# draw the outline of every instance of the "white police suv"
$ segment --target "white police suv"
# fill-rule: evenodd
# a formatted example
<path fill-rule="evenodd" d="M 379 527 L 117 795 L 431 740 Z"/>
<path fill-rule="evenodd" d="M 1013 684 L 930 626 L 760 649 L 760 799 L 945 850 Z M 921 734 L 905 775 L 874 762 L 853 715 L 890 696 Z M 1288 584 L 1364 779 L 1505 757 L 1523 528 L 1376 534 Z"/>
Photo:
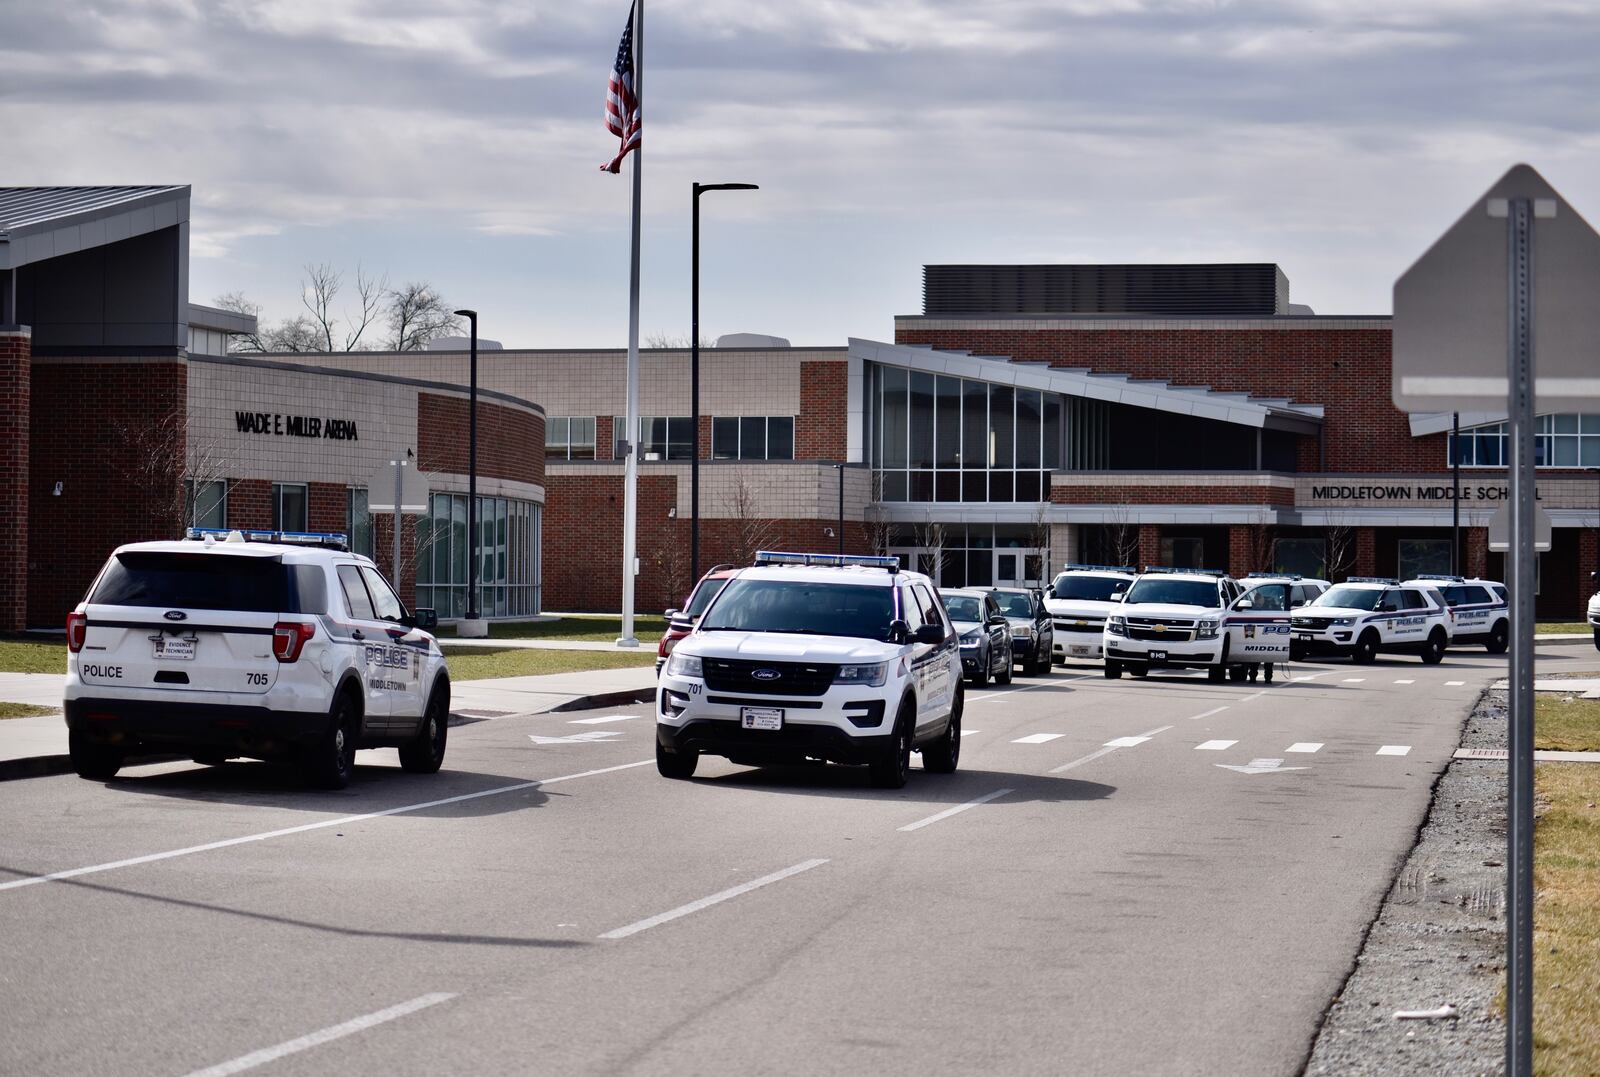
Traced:
<path fill-rule="evenodd" d="M 1130 585 L 1106 620 L 1103 638 L 1105 678 L 1117 679 L 1125 669 L 1136 676 L 1144 676 L 1153 668 L 1209 667 L 1213 679 L 1221 679 L 1226 635 L 1222 630 L 1224 612 L 1242 593 L 1237 581 L 1218 571 L 1147 567 Z"/>
<path fill-rule="evenodd" d="M 691 778 L 701 754 L 719 755 L 741 765 L 761 766 L 815 759 L 868 766 L 874 786 L 897 789 L 907 782 L 912 751 L 921 751 L 924 769 L 948 774 L 956 769 L 961 745 L 962 667 L 957 637 L 931 580 L 922 574 L 901 571 L 897 558 L 761 551 L 754 567 L 743 569 L 728 581 L 687 637 L 676 644 L 662 672 L 657 693 L 657 765 L 663 777 Z"/>
<path fill-rule="evenodd" d="M 73 768 L 84 778 L 110 779 L 132 753 L 179 753 L 211 765 L 236 756 L 297 760 L 313 784 L 334 789 L 348 784 L 357 748 L 395 746 L 404 770 L 428 774 L 440 769 L 446 745 L 450 690 L 445 661 L 431 630 L 438 622 L 432 610 L 408 611 L 369 558 L 349 553 L 343 534 L 194 530 L 186 540 L 132 543 L 116 549 L 67 621 L 69 656 L 64 705 Z"/>
<path fill-rule="evenodd" d="M 1482 644 L 1491 655 L 1505 653 L 1509 646 L 1510 615 L 1504 587 L 1491 581 L 1464 578 L 1458 575 L 1421 574 L 1401 586 L 1426 588 L 1438 595 L 1448 608 L 1452 618 L 1450 644 Z"/>
<path fill-rule="evenodd" d="M 1593 631 L 1593 638 L 1596 648 L 1600 651 L 1600 590 L 1598 590 L 1590 599 L 1587 606 L 1587 619 Z M 1597 573 L 1591 573 L 1592 581 L 1596 581 Z"/>
<path fill-rule="evenodd" d="M 1371 663 L 1379 652 L 1417 653 L 1425 664 L 1438 664 L 1450 642 L 1450 616 L 1447 608 L 1431 588 L 1403 585 L 1396 579 L 1376 577 L 1354 577 L 1336 585 L 1311 604 L 1294 611 L 1291 617 L 1292 655 L 1296 658 L 1321 654 L 1345 655 L 1360 663 Z"/>
<path fill-rule="evenodd" d="M 1053 660 L 1059 663 L 1069 658 L 1100 659 L 1103 652 L 1102 641 L 1106 618 L 1114 608 L 1113 595 L 1126 589 L 1138 575 L 1134 568 L 1070 563 L 1058 574 L 1045 594 L 1045 605 L 1053 621 Z"/>

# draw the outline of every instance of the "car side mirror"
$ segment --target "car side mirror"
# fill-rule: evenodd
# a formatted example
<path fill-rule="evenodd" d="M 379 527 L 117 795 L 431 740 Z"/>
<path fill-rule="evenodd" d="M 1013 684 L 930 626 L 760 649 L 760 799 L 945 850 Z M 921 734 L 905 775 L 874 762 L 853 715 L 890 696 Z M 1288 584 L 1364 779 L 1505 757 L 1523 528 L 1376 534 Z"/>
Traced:
<path fill-rule="evenodd" d="M 904 619 L 896 619 L 890 622 L 888 631 L 890 643 L 900 644 L 907 642 L 910 636 L 910 626 Z"/>
<path fill-rule="evenodd" d="M 1115 602 L 1123 602 L 1125 598 L 1125 592 L 1118 591 L 1112 593 L 1109 598 L 1110 601 Z"/>
<path fill-rule="evenodd" d="M 916 630 L 913 637 L 915 643 L 937 645 L 943 642 L 945 638 L 944 630 L 941 625 L 927 624 L 922 624 Z"/>
<path fill-rule="evenodd" d="M 415 628 L 430 631 L 436 630 L 438 626 L 438 618 L 435 608 L 419 608 L 412 611 L 411 621 Z"/>
<path fill-rule="evenodd" d="M 669 621 L 677 617 L 680 611 L 675 608 L 669 608 L 664 611 L 664 618 Z"/>
<path fill-rule="evenodd" d="M 1236 608 L 1243 610 L 1253 609 L 1254 605 L 1253 601 L 1247 598 L 1242 598 L 1236 602 Z"/>

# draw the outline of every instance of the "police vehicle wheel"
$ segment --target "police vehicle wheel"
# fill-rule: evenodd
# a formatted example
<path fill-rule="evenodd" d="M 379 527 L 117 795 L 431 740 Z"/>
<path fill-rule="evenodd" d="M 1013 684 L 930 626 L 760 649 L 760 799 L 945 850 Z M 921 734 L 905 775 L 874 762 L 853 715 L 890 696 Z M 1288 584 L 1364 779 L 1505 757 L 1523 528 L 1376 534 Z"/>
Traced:
<path fill-rule="evenodd" d="M 1375 662 L 1378 647 L 1380 640 L 1378 634 L 1375 630 L 1369 629 L 1362 634 L 1352 652 L 1352 660 L 1359 664 L 1371 664 Z"/>
<path fill-rule="evenodd" d="M 422 728 L 411 742 L 400 747 L 399 756 L 402 769 L 410 773 L 431 774 L 439 771 L 445 753 L 449 720 L 448 689 L 441 685 L 431 694 L 423 719 Z"/>
<path fill-rule="evenodd" d="M 1248 671 L 1245 666 L 1240 665 L 1229 668 L 1229 677 L 1232 682 L 1242 682 L 1247 678 Z"/>
<path fill-rule="evenodd" d="M 1442 660 L 1448 645 L 1447 637 L 1442 629 L 1435 628 L 1427 641 L 1424 645 L 1420 655 L 1422 663 L 1432 665 L 1439 664 Z"/>
<path fill-rule="evenodd" d="M 897 716 L 892 741 L 884 757 L 869 766 L 872 786 L 885 789 L 897 789 L 905 786 L 909 776 L 912 739 L 913 707 L 911 701 L 903 702 Z"/>
<path fill-rule="evenodd" d="M 118 748 L 97 744 L 81 734 L 74 732 L 69 735 L 69 755 L 74 771 L 82 778 L 90 780 L 108 780 L 114 777 L 123 763 L 123 754 Z"/>
<path fill-rule="evenodd" d="M 1594 631 L 1594 641 L 1596 649 L 1600 651 L 1600 627 L 1597 627 Z"/>
<path fill-rule="evenodd" d="M 1105 679 L 1115 680 L 1120 678 L 1122 674 L 1122 669 L 1121 665 L 1108 659 L 1105 661 L 1104 670 L 1104 675 Z M 1600 640 L 1597 640 L 1597 646 L 1600 646 Z"/>
<path fill-rule="evenodd" d="M 310 749 L 305 768 L 307 778 L 314 787 L 333 790 L 345 788 L 353 774 L 355 754 L 359 732 L 359 715 L 353 697 L 350 692 L 340 691 L 330 709 L 328 731 L 320 741 Z"/>
<path fill-rule="evenodd" d="M 1489 638 L 1485 643 L 1486 651 L 1491 654 L 1501 654 L 1506 652 L 1509 643 L 1508 628 L 1506 622 L 1498 622 L 1492 630 Z M 1599 631 L 1596 636 L 1600 636 Z"/>
<path fill-rule="evenodd" d="M 658 742 L 656 746 L 656 761 L 659 775 L 671 779 L 684 780 L 692 777 L 697 766 L 699 753 L 692 751 L 669 752 Z"/>
<path fill-rule="evenodd" d="M 1207 678 L 1209 683 L 1223 683 L 1227 680 L 1228 670 L 1224 667 L 1219 665 L 1207 668 Z"/>
<path fill-rule="evenodd" d="M 1147 677 L 1150 671 L 1148 665 L 1135 665 L 1127 668 L 1130 675 L 1136 678 L 1143 678 Z"/>
<path fill-rule="evenodd" d="M 923 747 L 922 756 L 924 770 L 939 773 L 953 773 L 957 768 L 960 751 L 962 715 L 964 707 L 964 696 L 959 686 L 956 692 L 946 733 L 936 742 Z"/>
<path fill-rule="evenodd" d="M 1010 684 L 1013 678 L 1014 664 L 1014 655 L 1009 646 L 1005 651 L 1003 663 L 1000 670 L 995 673 L 995 680 L 997 684 Z"/>
<path fill-rule="evenodd" d="M 1290 651 L 1290 660 L 1297 662 L 1305 661 L 1307 656 L 1306 649 L 1297 645 L 1292 644 Z"/>

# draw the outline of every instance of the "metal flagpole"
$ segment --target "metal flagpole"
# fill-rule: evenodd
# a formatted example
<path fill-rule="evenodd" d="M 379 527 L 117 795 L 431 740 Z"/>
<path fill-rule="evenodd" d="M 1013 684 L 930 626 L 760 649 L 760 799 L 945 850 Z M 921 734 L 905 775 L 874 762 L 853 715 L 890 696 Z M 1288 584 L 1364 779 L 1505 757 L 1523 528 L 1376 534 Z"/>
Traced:
<path fill-rule="evenodd" d="M 1461 567 L 1460 524 L 1461 472 L 1460 413 L 1456 411 L 1453 415 L 1453 433 L 1451 439 L 1451 458 L 1453 489 L 1452 504 L 1452 540 L 1451 575 L 1462 575 Z"/>
<path fill-rule="evenodd" d="M 633 151 L 629 331 L 626 381 L 624 527 L 623 540 L 621 632 L 616 642 L 619 647 L 639 647 L 634 628 L 634 614 L 636 549 L 639 412 L 639 361 L 638 346 L 639 324 L 640 237 L 642 147 L 642 138 Z M 642 127 L 643 0 L 635 0 L 633 7 L 633 91 Z"/>

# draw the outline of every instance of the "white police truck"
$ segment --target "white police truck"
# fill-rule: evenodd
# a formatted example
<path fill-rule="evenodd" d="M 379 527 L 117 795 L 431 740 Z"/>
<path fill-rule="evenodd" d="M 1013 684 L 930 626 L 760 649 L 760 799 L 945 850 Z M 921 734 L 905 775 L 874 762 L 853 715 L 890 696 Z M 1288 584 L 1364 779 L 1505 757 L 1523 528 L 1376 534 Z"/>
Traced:
<path fill-rule="evenodd" d="M 408 610 L 369 558 L 351 553 L 340 534 L 192 529 L 185 540 L 140 542 L 117 547 L 67 621 L 69 655 L 64 704 L 72 766 L 84 778 L 110 779 L 132 754 L 181 754 L 210 765 L 235 757 L 296 760 L 313 784 L 334 789 L 348 784 L 358 748 L 398 746 L 404 770 L 430 774 L 440 769 L 446 745 L 450 692 L 446 662 L 432 633 L 438 621 L 432 609 Z"/>
<path fill-rule="evenodd" d="M 1459 575 L 1422 574 L 1402 584 L 1430 589 L 1446 604 L 1452 616 L 1451 644 L 1482 644 L 1491 655 L 1505 653 L 1509 646 L 1510 614 L 1504 586 L 1493 581 L 1466 578 Z"/>
<path fill-rule="evenodd" d="M 1045 606 L 1052 619 L 1053 637 L 1053 661 L 1063 664 L 1067 658 L 1098 660 L 1103 656 L 1103 638 L 1106 618 L 1115 607 L 1113 596 L 1127 589 L 1138 575 L 1133 567 L 1084 564 L 1069 564 L 1058 574 L 1045 594 Z"/>
<path fill-rule="evenodd" d="M 1291 619 L 1293 657 L 1298 658 L 1326 654 L 1347 656 L 1359 663 L 1372 663 L 1380 652 L 1416 653 L 1427 664 L 1438 664 L 1450 642 L 1451 615 L 1432 588 L 1402 585 L 1398 579 L 1378 577 L 1353 577 L 1336 585 L 1311 604 L 1293 612 Z"/>
<path fill-rule="evenodd" d="M 1144 676 L 1154 668 L 1207 668 L 1212 681 L 1224 678 L 1227 636 L 1223 629 L 1224 613 L 1243 592 L 1237 582 L 1222 572 L 1209 570 L 1147 567 L 1115 600 L 1116 606 L 1107 618 L 1103 638 L 1105 678 L 1118 679 L 1124 670 L 1135 676 Z"/>
<path fill-rule="evenodd" d="M 722 756 L 740 765 L 764 766 L 815 760 L 868 766 L 874 786 L 897 789 L 907 783 L 912 751 L 921 751 L 924 770 L 946 773 L 956 770 L 961 745 L 962 669 L 958 638 L 930 578 L 901 569 L 897 558 L 763 551 L 724 585 L 688 636 L 675 645 L 662 672 L 656 696 L 658 771 L 667 778 L 691 778 L 702 754 Z"/>

